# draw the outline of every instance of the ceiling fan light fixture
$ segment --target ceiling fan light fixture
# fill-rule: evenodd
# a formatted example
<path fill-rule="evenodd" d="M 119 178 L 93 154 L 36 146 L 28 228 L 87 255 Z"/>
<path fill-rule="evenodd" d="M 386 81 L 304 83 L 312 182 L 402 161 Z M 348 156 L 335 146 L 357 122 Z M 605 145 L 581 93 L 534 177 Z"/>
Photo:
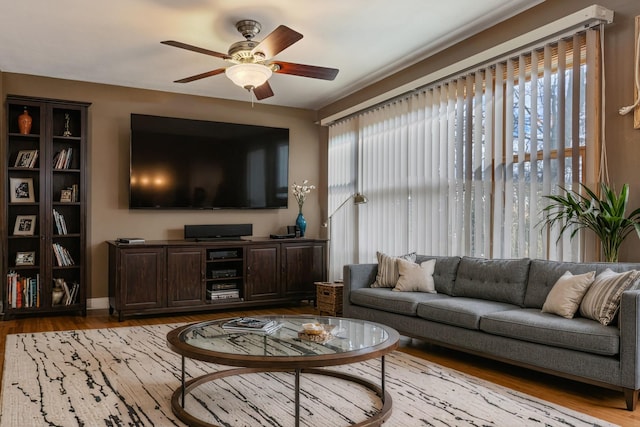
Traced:
<path fill-rule="evenodd" d="M 235 84 L 241 87 L 249 90 L 253 88 L 256 88 L 264 84 L 272 75 L 272 70 L 265 65 L 252 63 L 242 63 L 227 68 L 225 71 L 226 76 Z"/>

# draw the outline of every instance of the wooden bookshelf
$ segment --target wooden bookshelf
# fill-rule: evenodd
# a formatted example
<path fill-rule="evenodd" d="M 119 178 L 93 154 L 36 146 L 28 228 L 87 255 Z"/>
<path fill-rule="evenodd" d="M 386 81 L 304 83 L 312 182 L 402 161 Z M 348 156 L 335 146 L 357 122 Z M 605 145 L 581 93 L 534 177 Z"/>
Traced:
<path fill-rule="evenodd" d="M 74 312 L 86 314 L 86 187 L 87 115 L 89 103 L 16 96 L 8 96 L 6 100 L 6 141 L 2 164 L 7 185 L 2 211 L 4 233 L 2 237 L 4 247 L 2 273 L 6 279 L 2 292 L 2 311 L 5 319 L 23 315 L 38 315 Z M 54 298 L 55 279 L 66 284 L 69 292 L 76 287 L 76 294 L 70 298 Z M 26 110 L 31 119 L 31 128 L 25 131 L 20 129 L 19 120 Z"/>

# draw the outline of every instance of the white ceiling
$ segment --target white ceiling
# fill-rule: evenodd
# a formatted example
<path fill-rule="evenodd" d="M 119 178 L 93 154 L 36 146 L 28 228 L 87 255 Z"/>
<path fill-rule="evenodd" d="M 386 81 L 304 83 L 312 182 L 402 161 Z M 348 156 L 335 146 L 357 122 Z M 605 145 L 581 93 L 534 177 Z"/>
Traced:
<path fill-rule="evenodd" d="M 248 92 L 232 84 L 224 74 L 185 84 L 172 83 L 178 79 L 229 65 L 222 59 L 159 44 L 163 40 L 174 40 L 225 53 L 231 43 L 244 39 L 234 26 L 240 19 L 254 19 L 262 23 L 262 31 L 255 39 L 260 40 L 281 24 L 303 33 L 305 37 L 276 56 L 278 60 L 336 68 L 341 71 L 333 82 L 275 73 L 270 80 L 275 96 L 259 102 L 268 104 L 317 109 L 422 59 L 451 44 L 537 4 L 543 0 L 184 0 L 29 0 L 15 1 L 3 0 L 0 9 L 0 71 L 28 74 L 245 101 L 251 101 Z"/>

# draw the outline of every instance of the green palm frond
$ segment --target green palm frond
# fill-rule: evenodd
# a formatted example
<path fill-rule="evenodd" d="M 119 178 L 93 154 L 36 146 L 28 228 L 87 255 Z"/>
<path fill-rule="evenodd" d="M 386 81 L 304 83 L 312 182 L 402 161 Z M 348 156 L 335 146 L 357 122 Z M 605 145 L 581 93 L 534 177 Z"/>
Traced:
<path fill-rule="evenodd" d="M 580 184 L 584 194 L 579 191 L 567 189 L 560 187 L 564 194 L 544 196 L 551 201 L 543 210 L 544 217 L 541 223 L 549 227 L 560 226 L 558 241 L 567 230 L 571 230 L 570 238 L 574 237 L 582 229 L 592 230 L 601 241 L 603 250 L 606 261 L 617 262 L 620 245 L 633 230 L 640 238 L 640 208 L 636 209 L 630 215 L 624 216 L 628 206 L 629 190 L 628 184 L 624 184 L 619 194 L 602 182 L 600 186 L 601 197 L 584 185 Z"/>

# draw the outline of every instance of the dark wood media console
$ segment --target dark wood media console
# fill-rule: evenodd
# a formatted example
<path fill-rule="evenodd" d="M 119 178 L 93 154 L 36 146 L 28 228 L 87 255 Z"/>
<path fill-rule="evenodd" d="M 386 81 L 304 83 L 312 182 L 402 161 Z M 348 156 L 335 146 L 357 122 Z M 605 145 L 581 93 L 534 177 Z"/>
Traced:
<path fill-rule="evenodd" d="M 120 322 L 127 316 L 230 309 L 297 302 L 306 299 L 315 299 L 315 282 L 326 280 L 326 240 L 304 238 L 275 240 L 266 238 L 252 238 L 244 240 L 204 241 L 169 240 L 129 244 L 109 240 L 109 294 L 110 314 L 117 312 Z"/>

